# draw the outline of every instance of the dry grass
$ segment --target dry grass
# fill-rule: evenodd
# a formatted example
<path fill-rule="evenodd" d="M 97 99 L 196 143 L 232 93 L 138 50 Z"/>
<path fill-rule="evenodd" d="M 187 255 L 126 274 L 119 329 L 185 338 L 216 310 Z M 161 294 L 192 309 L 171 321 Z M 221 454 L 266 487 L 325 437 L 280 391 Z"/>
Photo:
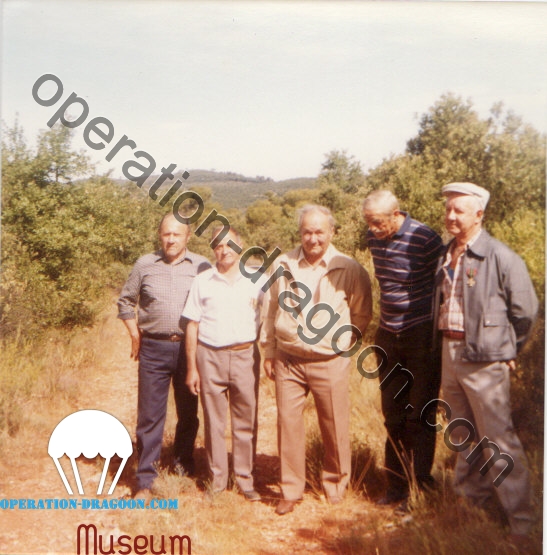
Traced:
<path fill-rule="evenodd" d="M 2 553 L 74 553 L 74 533 L 78 523 L 95 522 L 101 535 L 189 535 L 193 554 L 222 554 L 249 553 L 268 555 L 280 553 L 385 554 L 513 554 L 504 539 L 507 532 L 502 512 L 495 506 L 485 512 L 456 499 L 450 486 L 454 454 L 445 446 L 439 433 L 434 473 L 441 487 L 426 499 L 415 494 L 411 516 L 397 517 L 390 509 L 376 507 L 372 501 L 383 493 L 384 479 L 382 470 L 384 431 L 377 380 L 367 380 L 354 369 L 351 379 L 352 478 L 347 497 L 340 505 L 329 506 L 320 489 L 322 449 L 313 401 L 310 397 L 305 413 L 308 433 L 307 459 L 308 485 L 303 501 L 289 516 L 277 517 L 273 510 L 279 497 L 274 384 L 263 377 L 260 384 L 258 449 L 256 483 L 264 501 L 250 504 L 234 489 L 207 500 L 207 475 L 201 428 L 197 444 L 198 478 L 182 478 L 169 473 L 175 417 L 171 399 L 162 455 L 163 468 L 154 487 L 157 498 L 178 499 L 178 510 L 138 511 L 44 511 L 4 513 L 0 541 Z M 56 337 L 42 345 L 11 344 L 4 347 L 0 379 L 0 413 L 2 420 L 0 478 L 0 497 L 68 497 L 47 454 L 47 443 L 52 429 L 61 418 L 79 408 L 98 408 L 116 415 L 134 435 L 136 408 L 136 365 L 128 359 L 129 344 L 122 325 L 114 319 L 112 310 L 96 328 L 64 338 Z M 79 464 L 86 490 L 90 498 L 101 467 L 100 460 Z M 530 456 L 534 485 L 540 492 L 542 451 L 540 445 Z M 133 455 L 122 477 L 117 495 L 131 491 L 136 461 Z M 41 549 L 31 530 L 48 529 L 48 550 Z M 541 551 L 541 520 L 534 533 L 537 554 Z"/>
<path fill-rule="evenodd" d="M 0 441 L 43 426 L 45 417 L 68 413 L 66 409 L 75 403 L 80 393 L 81 379 L 94 364 L 97 352 L 85 340 L 87 332 L 68 337 L 53 332 L 39 343 L 30 343 L 19 338 L 9 341 L 3 341 L 0 347 L 2 354 L 0 358 Z"/>

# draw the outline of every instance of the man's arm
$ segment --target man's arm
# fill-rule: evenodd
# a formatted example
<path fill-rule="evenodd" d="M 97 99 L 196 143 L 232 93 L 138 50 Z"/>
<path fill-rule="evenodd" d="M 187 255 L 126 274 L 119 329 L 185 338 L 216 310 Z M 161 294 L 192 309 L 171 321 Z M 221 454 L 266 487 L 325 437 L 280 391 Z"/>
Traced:
<path fill-rule="evenodd" d="M 430 230 L 432 234 L 431 238 L 426 242 L 424 246 L 425 258 L 425 264 L 431 271 L 433 274 L 436 270 L 440 256 L 444 253 L 444 246 L 441 237 L 437 233 L 432 230 Z"/>
<path fill-rule="evenodd" d="M 118 317 L 123 321 L 125 326 L 128 331 L 131 341 L 131 350 L 130 359 L 138 360 L 141 342 L 141 334 L 136 320 L 135 309 L 138 303 L 140 293 L 141 281 L 141 274 L 137 263 L 133 268 L 127 280 L 122 289 L 118 302 Z"/>
<path fill-rule="evenodd" d="M 508 261 L 504 283 L 505 294 L 508 304 L 508 317 L 515 331 L 517 347 L 517 352 L 520 351 L 528 339 L 538 311 L 538 302 L 534 287 L 525 264 L 521 257 L 514 253 L 513 259 Z"/>
<path fill-rule="evenodd" d="M 187 373 L 186 384 L 192 394 L 197 395 L 200 391 L 200 380 L 198 371 L 196 358 L 198 335 L 199 322 L 190 320 L 187 325 L 186 332 L 186 346 L 187 368 Z"/>
<path fill-rule="evenodd" d="M 348 295 L 348 304 L 350 311 L 351 323 L 359 329 L 363 337 L 368 326 L 372 318 L 372 291 L 370 278 L 368 273 L 356 260 L 355 262 L 358 266 L 358 270 L 353 272 L 354 277 L 352 286 L 352 290 Z"/>
<path fill-rule="evenodd" d="M 264 351 L 264 369 L 266 374 L 271 380 L 275 380 L 275 373 L 274 366 L 276 350 L 275 327 L 275 319 L 278 308 L 279 310 L 278 299 L 278 289 L 276 280 L 272 285 L 265 293 L 263 299 L 261 318 L 262 322 L 260 332 L 260 343 Z"/>
<path fill-rule="evenodd" d="M 191 393 L 195 395 L 199 394 L 200 388 L 200 380 L 197 365 L 196 355 L 197 351 L 198 336 L 199 324 L 202 314 L 200 287 L 200 278 L 204 276 L 201 274 L 194 279 L 183 311 L 182 316 L 187 322 L 186 329 L 186 347 L 187 369 L 187 376 L 186 383 Z"/>

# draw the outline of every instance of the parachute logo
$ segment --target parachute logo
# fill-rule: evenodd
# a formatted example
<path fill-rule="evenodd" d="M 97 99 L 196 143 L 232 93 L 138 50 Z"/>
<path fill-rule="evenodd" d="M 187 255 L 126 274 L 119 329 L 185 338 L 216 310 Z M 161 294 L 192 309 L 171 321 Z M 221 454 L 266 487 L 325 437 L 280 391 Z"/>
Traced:
<path fill-rule="evenodd" d="M 131 438 L 127 430 L 120 421 L 108 413 L 97 410 L 82 410 L 73 413 L 63 419 L 55 428 L 50 437 L 48 448 L 48 453 L 52 458 L 63 482 L 69 494 L 73 496 L 73 492 L 68 482 L 59 460 L 65 453 L 70 459 L 79 494 L 84 493 L 75 459 L 83 454 L 86 458 L 93 459 L 99 454 L 105 459 L 105 462 L 97 492 L 101 495 L 111 458 L 116 454 L 123 460 L 108 491 L 108 495 L 112 494 L 124 467 L 133 450 Z"/>

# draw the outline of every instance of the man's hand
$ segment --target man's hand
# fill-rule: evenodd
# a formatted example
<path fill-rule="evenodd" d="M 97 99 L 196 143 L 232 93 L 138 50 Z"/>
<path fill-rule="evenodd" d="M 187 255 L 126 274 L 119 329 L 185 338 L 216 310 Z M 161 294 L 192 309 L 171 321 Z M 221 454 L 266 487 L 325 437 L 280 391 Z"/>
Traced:
<path fill-rule="evenodd" d="M 139 328 L 135 319 L 122 320 L 125 326 L 128 331 L 131 341 L 131 349 L 130 358 L 134 360 L 138 360 L 140 351 L 141 341 L 141 332 Z"/>
<path fill-rule="evenodd" d="M 200 379 L 197 370 L 191 370 L 189 369 L 187 373 L 186 384 L 192 394 L 198 395 L 200 391 Z"/>
<path fill-rule="evenodd" d="M 265 372 L 269 379 L 274 380 L 275 380 L 275 359 L 273 358 L 268 358 L 264 360 L 264 368 Z"/>
<path fill-rule="evenodd" d="M 131 351 L 130 358 L 134 360 L 138 360 L 140 351 L 141 340 L 141 336 L 138 332 L 136 336 L 131 335 Z"/>

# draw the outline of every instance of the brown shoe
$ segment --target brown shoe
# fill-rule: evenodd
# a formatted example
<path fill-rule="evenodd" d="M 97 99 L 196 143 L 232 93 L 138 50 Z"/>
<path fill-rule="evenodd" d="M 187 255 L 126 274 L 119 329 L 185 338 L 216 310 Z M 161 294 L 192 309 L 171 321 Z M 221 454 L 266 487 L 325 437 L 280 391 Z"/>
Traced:
<path fill-rule="evenodd" d="M 291 500 L 281 499 L 278 504 L 275 511 L 276 514 L 281 516 L 289 513 L 293 511 L 295 507 L 299 500 Z"/>
<path fill-rule="evenodd" d="M 152 494 L 151 490 L 147 488 L 143 488 L 143 489 L 138 490 L 136 494 L 134 495 L 134 499 L 142 499 L 144 500 L 146 504 L 148 504 L 152 498 Z"/>

